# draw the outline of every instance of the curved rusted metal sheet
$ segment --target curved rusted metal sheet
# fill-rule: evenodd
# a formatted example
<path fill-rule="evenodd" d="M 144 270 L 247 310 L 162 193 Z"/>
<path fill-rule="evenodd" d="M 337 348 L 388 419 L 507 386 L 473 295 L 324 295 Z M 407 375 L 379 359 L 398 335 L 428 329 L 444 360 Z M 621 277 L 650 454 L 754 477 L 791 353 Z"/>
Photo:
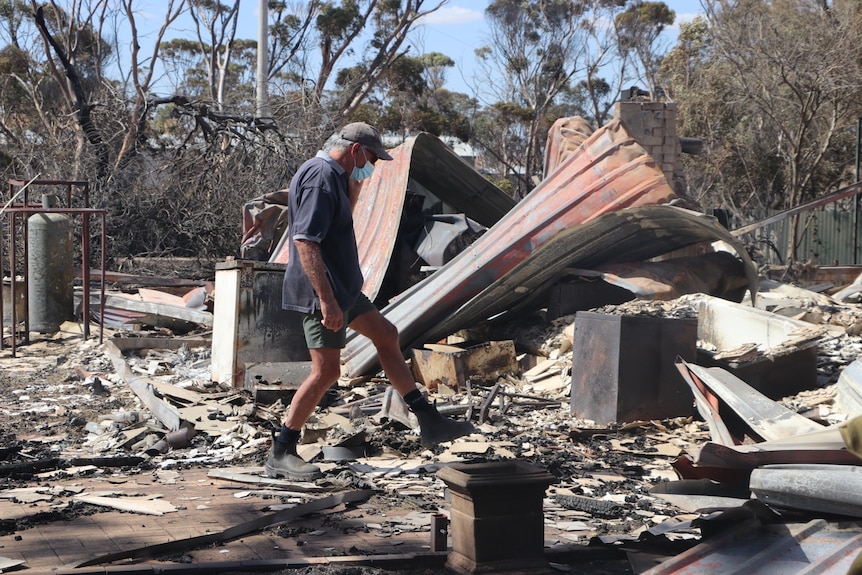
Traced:
<path fill-rule="evenodd" d="M 477 172 L 436 136 L 428 133 L 421 133 L 389 151 L 394 160 L 377 162 L 372 176 L 363 186 L 358 202 L 353 211 L 354 225 L 361 267 L 365 278 L 363 291 L 372 301 L 377 296 L 392 255 L 406 195 L 411 183 L 415 182 L 448 206 L 487 227 L 491 227 L 515 206 L 517 202 Z M 286 242 L 269 261 L 276 263 L 287 263 L 289 250 Z"/>
<path fill-rule="evenodd" d="M 676 197 L 669 184 L 652 159 L 626 130 L 619 120 L 614 120 L 587 138 L 583 145 L 513 209 L 467 249 L 434 274 L 401 294 L 382 311 L 399 329 L 402 346 L 413 341 L 503 276 L 562 231 L 623 208 L 666 203 Z M 354 336 L 349 339 L 344 355 L 349 373 L 365 373 L 376 365 L 376 351 L 367 339 Z"/>
<path fill-rule="evenodd" d="M 722 515 L 715 518 L 733 526 L 674 556 L 646 571 L 642 571 L 642 575 L 688 575 L 708 573 L 744 573 L 748 575 L 799 575 L 815 573 L 825 575 L 844 575 L 854 572 L 854 559 L 862 556 L 862 525 L 858 522 L 828 522 L 823 519 L 814 519 L 806 523 L 779 523 L 767 524 L 753 518 L 739 520 L 739 513 L 734 513 L 734 521 Z M 706 520 L 699 525 L 705 530 L 710 520 Z"/>
<path fill-rule="evenodd" d="M 544 297 L 549 289 L 570 267 L 591 268 L 606 264 L 626 262 L 641 262 L 691 245 L 722 240 L 733 246 L 743 263 L 750 292 L 755 295 L 759 283 L 755 265 L 742 245 L 713 217 L 668 205 L 638 207 L 614 212 L 580 225 L 574 225 L 564 230 L 497 281 L 417 339 L 431 341 L 437 340 L 465 327 L 509 311 L 517 312 L 522 308 L 533 304 L 536 297 Z"/>
<path fill-rule="evenodd" d="M 578 115 L 570 117 L 561 118 L 554 122 L 548 133 L 545 151 L 544 170 L 545 175 L 552 173 L 565 159 L 575 152 L 594 131 L 587 121 Z"/>

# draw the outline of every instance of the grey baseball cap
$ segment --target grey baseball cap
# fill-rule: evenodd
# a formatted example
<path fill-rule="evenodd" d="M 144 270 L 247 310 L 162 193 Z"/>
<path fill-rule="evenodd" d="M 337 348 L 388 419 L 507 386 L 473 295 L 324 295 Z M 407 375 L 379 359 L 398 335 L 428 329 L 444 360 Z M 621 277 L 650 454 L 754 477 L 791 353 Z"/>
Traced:
<path fill-rule="evenodd" d="M 340 137 L 349 141 L 358 143 L 372 151 L 380 160 L 390 160 L 394 159 L 384 149 L 381 137 L 378 131 L 373 127 L 363 122 L 354 122 L 343 127 L 340 133 Z"/>

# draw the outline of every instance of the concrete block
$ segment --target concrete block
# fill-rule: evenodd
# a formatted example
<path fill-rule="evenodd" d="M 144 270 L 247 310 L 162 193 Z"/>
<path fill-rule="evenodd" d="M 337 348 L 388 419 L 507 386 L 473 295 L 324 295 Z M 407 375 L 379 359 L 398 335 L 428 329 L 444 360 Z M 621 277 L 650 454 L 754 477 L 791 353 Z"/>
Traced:
<path fill-rule="evenodd" d="M 650 102 L 637 102 L 636 104 L 640 105 L 641 109 L 647 111 L 657 111 L 664 110 L 666 106 L 664 102 L 658 102 L 652 101 Z"/>
<path fill-rule="evenodd" d="M 657 147 L 661 147 L 663 143 L 663 137 L 659 136 L 649 135 L 642 136 L 636 137 L 637 142 L 642 146 L 646 148 Z"/>
<path fill-rule="evenodd" d="M 633 316 L 617 316 L 584 311 L 576 313 L 574 338 L 570 412 L 579 418 L 590 419 L 601 425 L 617 422 L 625 422 L 692 415 L 693 399 L 690 390 L 675 368 L 676 357 L 696 358 L 697 320 L 692 318 L 674 319 Z"/>

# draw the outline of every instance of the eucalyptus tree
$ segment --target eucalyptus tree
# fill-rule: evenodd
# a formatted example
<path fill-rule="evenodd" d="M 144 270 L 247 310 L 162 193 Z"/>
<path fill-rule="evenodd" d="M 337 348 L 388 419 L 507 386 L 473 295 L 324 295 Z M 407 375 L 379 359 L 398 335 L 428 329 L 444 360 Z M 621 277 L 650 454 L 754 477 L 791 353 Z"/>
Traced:
<path fill-rule="evenodd" d="M 586 9 L 585 2 L 565 0 L 495 0 L 485 9 L 490 31 L 489 43 L 476 51 L 484 70 L 485 84 L 479 100 L 493 104 L 500 121 L 517 120 L 506 124 L 486 123 L 486 127 L 499 129 L 509 133 L 495 136 L 477 131 L 485 148 L 490 149 L 498 161 L 517 182 L 516 195 L 523 198 L 533 187 L 542 167 L 542 148 L 549 123 L 546 113 L 556 97 L 580 70 L 586 42 L 581 20 Z"/>
<path fill-rule="evenodd" d="M 60 156 L 68 163 L 63 173 L 76 177 L 87 169 L 84 165 L 86 152 L 92 152 L 97 159 L 95 168 L 103 172 L 109 164 L 109 153 L 105 135 L 101 133 L 94 118 L 95 102 L 103 102 L 103 63 L 110 55 L 110 48 L 100 35 L 100 24 L 105 18 L 105 7 L 76 5 L 67 10 L 53 2 L 41 4 L 32 1 L 27 4 L 20 2 L 8 2 L 2 7 L 3 27 L 9 42 L 4 49 L 8 66 L 4 82 L 14 87 L 13 91 L 4 95 L 4 111 L 16 109 L 15 125 L 27 125 L 27 131 L 18 133 L 18 142 L 23 143 L 45 138 L 45 143 L 67 151 Z M 57 172 L 56 158 L 49 158 L 33 153 L 24 158 L 20 150 L 15 154 L 28 172 Z"/>
<path fill-rule="evenodd" d="M 714 185 L 723 187 L 722 198 L 732 198 L 739 208 L 761 205 L 781 209 L 794 207 L 839 185 L 841 165 L 836 163 L 836 148 L 846 146 L 845 140 L 862 110 L 857 95 L 862 85 L 862 48 L 856 34 L 862 22 L 862 8 L 856 0 L 837 0 L 825 8 L 821 0 L 705 0 L 708 27 L 698 24 L 698 34 L 687 37 L 664 68 L 674 95 L 684 102 L 683 122 L 688 135 L 705 135 L 709 138 Z M 783 253 L 789 261 L 797 259 L 798 218 L 792 218 L 789 238 Z"/>
<path fill-rule="evenodd" d="M 598 127 L 606 123 L 622 89 L 646 75 L 637 71 L 637 62 L 648 62 L 650 74 L 660 59 L 661 48 L 655 38 L 675 15 L 662 3 L 645 3 L 639 0 L 495 0 L 486 9 L 490 31 L 488 44 L 476 50 L 482 67 L 482 85 L 477 90 L 487 118 L 477 123 L 476 136 L 488 152 L 504 170 L 517 179 L 516 196 L 523 197 L 545 175 L 541 173 L 547 130 L 560 113 L 582 115 Z"/>
<path fill-rule="evenodd" d="M 636 1 L 615 16 L 615 25 L 618 36 L 618 45 L 621 53 L 634 55 L 629 61 L 633 63 L 639 77 L 643 82 L 651 100 L 660 100 L 657 75 L 661 62 L 662 55 L 667 51 L 665 46 L 660 45 L 663 30 L 674 23 L 676 15 L 664 2 Z"/>
<path fill-rule="evenodd" d="M 465 141 L 470 139 L 470 119 L 476 107 L 476 101 L 463 94 L 454 93 L 443 87 L 445 80 L 444 68 L 454 66 L 454 62 L 447 56 L 437 53 L 428 53 L 417 57 L 403 56 L 390 66 L 381 78 L 376 89 L 368 96 L 363 106 L 356 112 L 355 117 L 376 125 L 382 130 L 399 136 L 401 140 L 420 132 L 427 132 L 437 135 L 453 136 Z M 336 85 L 349 84 L 352 74 L 361 74 L 363 70 L 345 69 L 340 72 Z"/>
<path fill-rule="evenodd" d="M 6 45 L 4 49 L 7 64 L 2 81 L 13 91 L 3 93 L 2 106 L 4 111 L 16 110 L 15 124 L 27 126 L 28 139 L 21 139 L 19 130 L 7 130 L 26 148 L 28 142 L 41 140 L 43 149 L 55 153 L 31 154 L 26 158 L 23 148 L 16 151 L 18 164 L 33 164 L 27 171 L 58 173 L 65 177 L 78 178 L 83 174 L 100 179 L 108 176 L 112 165 L 121 165 L 134 151 L 147 116 L 147 95 L 154 80 L 153 63 L 158 60 L 158 47 L 148 54 L 143 53 L 138 40 L 131 0 L 122 0 L 118 3 L 105 0 L 30 2 L 7 1 L 0 4 L 0 26 Z M 159 38 L 181 11 L 184 0 L 168 0 L 165 5 L 165 22 L 156 34 Z M 118 34 L 117 23 L 128 18 L 131 34 Z M 120 59 L 119 53 L 127 54 L 127 59 Z"/>
<path fill-rule="evenodd" d="M 240 0 L 234 0 L 231 4 L 210 0 L 188 0 L 190 7 L 189 13 L 193 22 L 197 41 L 205 66 L 207 83 L 212 101 L 221 109 L 224 97 L 225 85 L 234 49 L 240 4 Z"/>

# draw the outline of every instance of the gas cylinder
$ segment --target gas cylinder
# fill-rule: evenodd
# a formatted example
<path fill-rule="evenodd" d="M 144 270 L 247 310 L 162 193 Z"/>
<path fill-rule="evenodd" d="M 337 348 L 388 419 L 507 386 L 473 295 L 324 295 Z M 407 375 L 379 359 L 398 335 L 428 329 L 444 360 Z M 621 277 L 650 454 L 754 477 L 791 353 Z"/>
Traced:
<path fill-rule="evenodd" d="M 72 319 L 74 314 L 74 289 L 72 227 L 70 219 L 62 213 L 36 213 L 28 218 L 28 290 L 29 326 L 31 331 L 48 334 L 56 333 L 63 322 Z M 47 208 L 56 207 L 56 197 L 45 195 L 42 200 L 42 206 Z"/>

